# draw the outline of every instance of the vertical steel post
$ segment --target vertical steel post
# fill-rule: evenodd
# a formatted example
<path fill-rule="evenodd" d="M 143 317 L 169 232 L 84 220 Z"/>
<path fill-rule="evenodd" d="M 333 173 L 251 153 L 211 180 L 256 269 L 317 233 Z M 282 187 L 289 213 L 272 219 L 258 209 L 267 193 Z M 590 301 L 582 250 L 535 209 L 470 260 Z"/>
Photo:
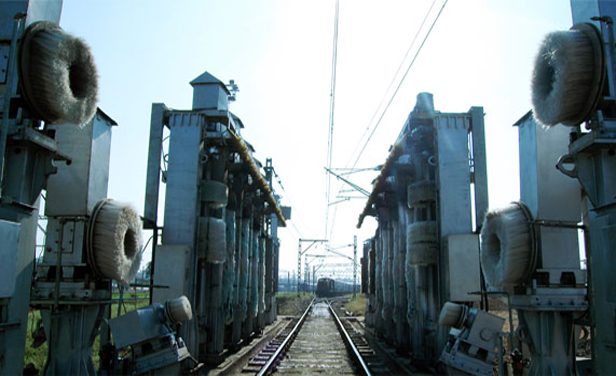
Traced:
<path fill-rule="evenodd" d="M 357 235 L 354 235 L 353 240 L 353 292 L 353 298 L 357 297 L 356 296 L 357 276 Z"/>
<path fill-rule="evenodd" d="M 96 203 L 107 197 L 107 188 L 112 128 L 116 123 L 99 110 L 91 121 L 81 127 L 74 124 L 49 125 L 55 132 L 55 138 L 59 148 L 70 157 L 72 163 L 58 166 L 56 173 L 48 178 L 45 213 L 48 218 L 44 258 L 37 266 L 37 272 L 31 291 L 32 305 L 40 309 L 49 348 L 45 369 L 45 374 L 95 374 L 92 356 L 92 346 L 112 295 L 110 279 L 97 277 L 85 264 L 91 264 L 87 261 L 85 233 Z M 50 269 L 56 271 L 54 278 L 48 278 Z"/>
<path fill-rule="evenodd" d="M 306 257 L 305 266 L 305 288 L 307 292 L 311 291 L 311 287 L 310 272 L 309 266 Z"/>
<path fill-rule="evenodd" d="M 302 241 L 300 238 L 298 242 L 297 263 L 297 295 L 299 298 L 300 294 L 300 286 L 301 266 L 302 245 Z"/>
<path fill-rule="evenodd" d="M 35 181 L 43 182 L 50 171 L 43 171 L 42 167 L 48 165 L 52 167 L 50 160 L 52 155 L 42 148 L 36 152 L 37 163 L 23 169 L 23 174 L 15 180 L 7 175 L 17 168 L 8 161 L 11 150 L 9 134 L 14 125 L 22 127 L 19 131 L 33 130 L 27 123 L 39 124 L 37 119 L 21 119 L 18 123 L 11 112 L 20 116 L 28 112 L 23 110 L 23 96 L 16 102 L 19 85 L 18 63 L 19 45 L 24 30 L 30 23 L 44 19 L 58 24 L 62 6 L 61 1 L 38 2 L 26 0 L 17 1 L 0 1 L 0 43 L 3 57 L 0 61 L 0 74 L 4 77 L 0 82 L 0 91 L 3 95 L 0 104 L 0 199 L 0 258 L 5 260 L 0 272 L 0 358 L 0 374 L 21 374 L 23 369 L 30 297 L 30 288 L 35 260 L 36 239 L 40 189 Z M 25 196 L 24 187 L 32 199 L 26 203 L 6 196 L 8 185 L 17 181 L 23 188 L 16 196 Z M 21 155 L 30 155 L 31 142 L 26 141 Z M 42 137 L 48 141 L 54 141 L 46 137 Z M 31 186 L 21 183 L 30 182 Z M 19 104 L 12 109 L 13 104 Z"/>
<path fill-rule="evenodd" d="M 475 221 L 477 232 L 480 228 L 489 204 L 488 193 L 487 166 L 486 149 L 485 145 L 484 116 L 483 107 L 471 107 L 469 112 L 471 117 L 471 131 L 472 149 L 470 150 L 472 154 L 472 181 L 474 189 L 474 211 Z"/>
<path fill-rule="evenodd" d="M 593 114 L 590 132 L 577 135 L 577 139 L 569 144 L 567 157 L 575 162 L 575 169 L 566 174 L 578 179 L 587 195 L 585 202 L 584 223 L 590 229 L 586 234 L 586 251 L 589 280 L 588 287 L 588 299 L 590 303 L 592 354 L 592 373 L 597 375 L 613 373 L 616 354 L 616 295 L 614 287 L 616 283 L 616 275 L 613 267 L 616 256 L 614 249 L 616 242 L 616 187 L 614 149 L 616 122 L 611 109 L 611 99 L 616 93 L 615 73 L 614 65 L 616 54 L 614 47 L 613 22 L 616 17 L 616 3 L 608 0 L 571 0 L 573 24 L 591 22 L 601 29 L 605 54 L 607 77 L 604 94 L 606 98 L 600 98 L 597 111 Z"/>

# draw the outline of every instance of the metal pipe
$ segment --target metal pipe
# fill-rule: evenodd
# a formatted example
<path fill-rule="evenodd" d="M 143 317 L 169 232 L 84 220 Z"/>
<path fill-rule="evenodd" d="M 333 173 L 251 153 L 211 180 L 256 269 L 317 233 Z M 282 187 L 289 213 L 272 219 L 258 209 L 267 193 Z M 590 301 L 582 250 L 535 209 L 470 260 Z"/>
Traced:
<path fill-rule="evenodd" d="M 269 186 L 269 185 L 260 172 L 253 159 L 245 143 L 241 137 L 234 132 L 229 126 L 228 129 L 233 145 L 239 152 L 241 156 L 247 163 L 250 175 L 255 179 L 258 184 L 260 189 L 265 193 L 267 202 L 271 205 L 272 209 L 276 215 L 280 222 L 280 226 L 286 227 L 286 222 L 279 205 L 275 199 L 272 191 Z"/>
<path fill-rule="evenodd" d="M 153 290 L 155 286 L 154 279 L 155 262 L 156 258 L 156 253 L 158 238 L 158 230 L 159 228 L 155 222 L 153 228 L 153 240 L 151 248 L 152 253 L 150 265 L 150 275 L 148 287 L 149 289 L 149 305 L 152 305 L 153 301 Z"/>
<path fill-rule="evenodd" d="M 58 222 L 60 229 L 58 239 L 58 248 L 56 248 L 56 260 L 54 282 L 54 304 L 53 309 L 54 311 L 59 308 L 60 290 L 60 274 L 62 270 L 62 258 L 64 247 L 64 227 L 66 223 L 66 219 L 60 218 Z"/>
<path fill-rule="evenodd" d="M 531 224 L 548 227 L 556 227 L 565 228 L 580 229 L 585 230 L 587 229 L 585 225 L 576 223 L 575 222 L 555 220 L 534 220 L 536 221 L 531 221 Z"/>
<path fill-rule="evenodd" d="M 505 296 L 507 300 L 509 331 L 508 336 L 510 347 L 513 347 L 513 329 L 514 331 L 511 303 L 511 297 L 509 293 L 505 291 L 474 291 L 467 294 L 472 295 L 484 295 Z M 517 345 L 521 348 L 521 343 Z M 513 350 L 512 348 L 509 350 Z"/>

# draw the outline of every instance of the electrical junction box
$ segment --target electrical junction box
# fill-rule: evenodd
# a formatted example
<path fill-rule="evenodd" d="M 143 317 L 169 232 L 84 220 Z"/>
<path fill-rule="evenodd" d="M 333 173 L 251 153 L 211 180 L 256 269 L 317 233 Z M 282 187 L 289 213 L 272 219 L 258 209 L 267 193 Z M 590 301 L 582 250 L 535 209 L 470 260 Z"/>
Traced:
<path fill-rule="evenodd" d="M 157 286 L 165 286 L 154 288 L 152 303 L 160 303 L 185 295 L 185 286 L 188 264 L 188 258 L 191 250 L 190 246 L 184 245 L 158 245 L 156 248 L 156 257 L 154 275 L 154 281 Z"/>
<path fill-rule="evenodd" d="M 447 236 L 446 244 L 446 260 L 448 260 L 450 301 L 462 302 L 473 301 L 479 301 L 480 296 L 467 294 L 470 292 L 480 291 L 480 274 L 479 251 L 479 238 L 477 234 L 459 234 Z"/>

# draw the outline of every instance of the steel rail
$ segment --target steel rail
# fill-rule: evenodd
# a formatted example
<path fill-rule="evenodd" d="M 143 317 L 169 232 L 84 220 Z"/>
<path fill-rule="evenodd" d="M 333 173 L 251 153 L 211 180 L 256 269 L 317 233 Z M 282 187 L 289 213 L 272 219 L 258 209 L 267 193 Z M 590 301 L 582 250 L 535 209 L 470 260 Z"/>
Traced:
<path fill-rule="evenodd" d="M 259 376 L 263 376 L 272 373 L 274 367 L 276 366 L 277 360 L 287 349 L 291 344 L 299 332 L 308 315 L 314 304 L 317 298 L 313 298 L 313 299 L 299 320 L 289 334 L 284 340 L 257 374 Z"/>
<path fill-rule="evenodd" d="M 364 361 L 362 357 L 347 331 L 346 330 L 343 325 L 335 311 L 331 305 L 328 300 L 327 303 L 331 314 L 340 332 L 350 354 L 353 360 L 359 368 L 359 370 L 362 375 L 371 376 L 371 373 L 367 365 Z"/>

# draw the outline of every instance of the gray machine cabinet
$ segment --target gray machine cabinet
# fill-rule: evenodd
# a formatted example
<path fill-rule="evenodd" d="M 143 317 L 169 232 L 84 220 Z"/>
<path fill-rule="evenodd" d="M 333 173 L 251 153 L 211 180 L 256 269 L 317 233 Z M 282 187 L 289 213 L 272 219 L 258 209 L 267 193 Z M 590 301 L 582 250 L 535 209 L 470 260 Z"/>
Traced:
<path fill-rule="evenodd" d="M 501 329 L 504 323 L 505 319 L 495 315 L 479 310 L 478 311 L 474 322 L 477 323 L 472 326 L 468 336 L 465 341 L 470 344 L 482 348 L 489 348 L 491 343 L 495 347 Z"/>
<path fill-rule="evenodd" d="M 163 324 L 158 316 L 156 311 L 148 308 L 135 310 L 116 318 L 108 321 L 112 331 L 115 347 L 119 349 L 164 335 L 170 331 Z"/>
<path fill-rule="evenodd" d="M 567 146 L 570 130 L 566 127 L 554 127 L 545 129 L 534 120 L 530 111 L 514 124 L 519 127 L 519 141 L 520 149 L 519 154 L 520 166 L 524 166 L 520 171 L 520 198 L 528 207 L 534 219 L 579 222 L 581 209 L 580 204 L 581 193 L 578 181 L 567 176 L 557 170 L 556 164 L 561 156 L 567 154 Z M 568 239 L 567 243 L 575 243 L 576 239 Z"/>
<path fill-rule="evenodd" d="M 50 125 L 56 132 L 56 140 L 61 151 L 73 159 L 70 164 L 58 163 L 58 172 L 50 176 L 47 183 L 48 193 L 45 210 L 47 216 L 65 216 L 69 215 L 82 216 L 88 215 L 98 201 L 107 197 L 107 191 L 109 175 L 109 165 L 111 141 L 111 126 L 116 125 L 114 121 L 99 109 L 94 118 L 82 128 L 76 125 L 70 124 Z M 83 158 L 82 155 L 89 155 L 89 158 Z"/>
<path fill-rule="evenodd" d="M 479 301 L 480 295 L 470 295 L 467 293 L 481 290 L 480 289 L 479 244 L 479 239 L 477 234 L 460 234 L 447 236 L 446 249 L 449 272 L 449 289 L 450 295 L 449 300 L 454 301 Z"/>
<path fill-rule="evenodd" d="M 7 298 L 12 296 L 15 288 L 16 274 L 16 266 L 19 242 L 20 224 L 12 222 L 0 220 L 0 240 L 2 244 L 0 247 L 0 298 Z"/>
<path fill-rule="evenodd" d="M 520 171 L 520 198 L 528 208 L 534 220 L 563 221 L 574 224 L 580 222 L 581 204 L 581 193 L 578 181 L 567 176 L 557 170 L 556 164 L 561 156 L 567 154 L 567 146 L 570 130 L 566 127 L 552 127 L 546 130 L 534 120 L 532 113 L 529 112 L 514 124 L 519 127 L 519 152 L 520 166 L 524 166 Z M 542 226 L 535 228 L 539 242 L 539 252 L 538 269 L 549 270 L 550 285 L 560 285 L 561 273 L 569 271 L 576 273 L 577 284 L 584 283 L 586 273 L 580 272 L 580 260 L 578 246 L 578 229 L 569 227 Z"/>
<path fill-rule="evenodd" d="M 158 245 L 156 251 L 156 258 L 154 274 L 154 278 L 156 286 L 166 286 L 153 289 L 153 303 L 162 303 L 170 299 L 176 298 L 185 294 L 185 279 L 187 275 L 188 259 L 191 252 L 191 247 L 186 245 Z"/>

